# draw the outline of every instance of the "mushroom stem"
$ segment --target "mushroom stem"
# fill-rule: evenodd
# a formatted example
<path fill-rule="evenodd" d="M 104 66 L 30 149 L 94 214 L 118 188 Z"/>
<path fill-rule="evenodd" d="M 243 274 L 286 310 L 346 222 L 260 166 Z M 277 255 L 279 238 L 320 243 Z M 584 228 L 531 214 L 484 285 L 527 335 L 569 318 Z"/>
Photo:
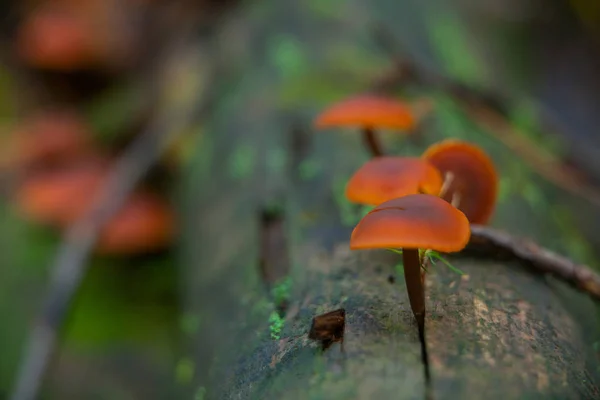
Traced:
<path fill-rule="evenodd" d="M 462 198 L 460 194 L 459 192 L 455 193 L 454 194 L 452 197 L 451 203 L 455 208 L 459 208 Z"/>
<path fill-rule="evenodd" d="M 421 266 L 419 253 L 418 249 L 410 249 L 404 248 L 402 251 L 403 259 L 404 273 L 410 305 L 418 325 L 419 333 L 424 333 L 425 309 L 424 287 L 421 275 Z"/>
<path fill-rule="evenodd" d="M 451 172 L 447 172 L 444 177 L 444 179 L 442 187 L 440 191 L 439 198 L 444 198 L 450 188 L 450 187 L 453 182 L 455 177 L 453 173 Z"/>
<path fill-rule="evenodd" d="M 363 137 L 366 145 L 371 153 L 372 157 L 378 157 L 383 155 L 382 149 L 373 129 L 374 128 L 366 127 L 363 130 Z"/>

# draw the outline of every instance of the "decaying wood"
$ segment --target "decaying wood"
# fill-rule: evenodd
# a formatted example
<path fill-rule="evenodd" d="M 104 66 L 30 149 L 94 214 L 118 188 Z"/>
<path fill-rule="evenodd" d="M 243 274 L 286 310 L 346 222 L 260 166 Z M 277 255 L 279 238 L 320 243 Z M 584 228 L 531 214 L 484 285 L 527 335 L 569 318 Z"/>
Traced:
<path fill-rule="evenodd" d="M 431 268 L 427 280 L 429 314 L 426 327 L 432 394 L 434 399 L 473 398 L 506 399 L 540 398 L 582 399 L 598 397 L 598 360 L 585 336 L 587 329 L 598 330 L 598 322 L 592 302 L 579 296 L 576 300 L 593 321 L 592 326 L 586 326 L 576 319 L 564 302 L 542 277 L 531 273 L 518 262 L 496 261 L 489 257 L 484 259 L 458 256 L 450 260 L 468 274 L 462 278 L 447 269 Z"/>
<path fill-rule="evenodd" d="M 342 308 L 314 317 L 307 338 L 321 342 L 323 350 L 327 349 L 335 342 L 343 342 L 345 330 L 345 310 Z"/>
<path fill-rule="evenodd" d="M 471 225 L 471 233 L 470 248 L 478 251 L 489 257 L 508 257 L 513 258 L 533 268 L 538 272 L 552 275 L 591 295 L 596 299 L 600 299 L 600 276 L 587 266 L 575 263 L 567 258 L 541 247 L 531 240 L 514 237 L 507 233 L 485 226 Z"/>
<path fill-rule="evenodd" d="M 194 266 L 184 271 L 183 282 L 185 314 L 199 321 L 197 330 L 188 340 L 196 366 L 192 392 L 201 399 L 368 399 L 372 398 L 421 399 L 431 396 L 435 399 L 589 398 L 597 394 L 599 363 L 591 348 L 599 323 L 590 299 L 558 282 L 550 282 L 514 260 L 496 259 L 495 255 L 477 258 L 462 253 L 451 258 L 452 264 L 470 274 L 466 277 L 451 273 L 441 264 L 430 266 L 426 278 L 427 309 L 426 326 L 427 359 L 423 361 L 417 327 L 411 312 L 404 282 L 398 274 L 401 256 L 384 251 L 349 251 L 348 242 L 354 222 L 344 219 L 338 189 L 369 156 L 358 138 L 350 133 L 314 133 L 299 123 L 293 130 L 293 148 L 286 152 L 291 171 L 269 170 L 263 160 L 247 167 L 243 176 L 233 176 L 224 168 L 245 148 L 256 148 L 255 159 L 266 160 L 278 151 L 295 117 L 278 118 L 278 92 L 260 82 L 257 88 L 235 91 L 237 109 L 227 108 L 227 116 L 207 127 L 194 173 L 196 178 L 190 189 L 189 214 L 198 217 L 187 222 L 185 261 Z M 273 192 L 283 205 L 282 227 L 289 260 L 287 310 L 282 318 L 264 285 L 260 262 L 260 212 Z M 324 349 L 312 319 L 344 308 L 343 342 Z M 310 177 L 298 171 L 308 164 L 318 167 Z M 274 13 L 286 3 L 269 3 Z M 301 19 L 305 14 L 299 12 L 289 14 Z M 425 379 L 428 364 L 431 380 Z M 253 48 L 247 43 L 239 48 Z"/>
<path fill-rule="evenodd" d="M 319 398 L 336 399 L 393 398 L 421 399 L 431 395 L 436 399 L 472 398 L 476 394 L 492 399 L 511 399 L 525 396 L 545 398 L 584 398 L 596 395 L 599 379 L 590 339 L 584 331 L 590 328 L 575 317 L 549 282 L 515 262 L 490 257 L 472 259 L 468 254 L 451 257 L 452 264 L 470 274 L 463 278 L 439 264 L 428 268 L 426 335 L 428 358 L 423 361 L 417 327 L 412 316 L 403 279 L 389 280 L 401 258 L 386 251 L 350 251 L 347 243 L 352 226 L 343 224 L 332 188 L 337 179 L 342 179 L 355 168 L 349 154 L 359 154 L 358 142 L 341 137 L 311 136 L 307 140 L 306 159 L 327 159 L 327 167 L 312 179 L 304 179 L 290 171 L 285 204 L 284 225 L 291 266 L 288 277 L 292 284 L 280 332 L 273 336 L 272 314 L 275 308 L 261 282 L 256 239 L 259 229 L 255 216 L 260 210 L 260 199 L 249 187 L 262 176 L 259 171 L 237 181 L 208 166 L 211 184 L 204 182 L 197 206 L 208 211 L 199 216 L 195 245 L 202 264 L 189 278 L 192 310 L 203 323 L 193 341 L 198 367 L 194 390 L 201 390 L 207 399 Z M 343 308 L 345 312 L 344 340 L 323 349 L 322 342 L 311 340 L 314 317 Z M 234 133 L 218 132 L 218 147 L 226 160 L 235 152 Z M 574 291 L 571 301 L 586 312 L 595 330 L 599 327 L 591 301 Z M 300 156 L 292 164 L 293 169 L 306 160 Z M 344 150 L 331 155 L 331 146 Z M 427 382 L 425 361 L 431 376 Z"/>

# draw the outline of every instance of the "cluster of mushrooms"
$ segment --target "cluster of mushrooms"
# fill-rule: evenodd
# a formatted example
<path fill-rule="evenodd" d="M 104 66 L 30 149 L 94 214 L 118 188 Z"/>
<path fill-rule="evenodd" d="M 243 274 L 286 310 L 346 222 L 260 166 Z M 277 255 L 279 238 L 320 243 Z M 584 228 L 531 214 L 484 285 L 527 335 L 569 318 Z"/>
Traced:
<path fill-rule="evenodd" d="M 470 224 L 487 224 L 494 210 L 498 188 L 497 173 L 490 157 L 476 145 L 463 141 L 451 139 L 432 144 L 420 157 L 404 157 L 384 155 L 374 129 L 394 129 L 409 133 L 416 123 L 409 105 L 391 98 L 369 94 L 356 96 L 332 106 L 317 117 L 315 124 L 318 129 L 338 127 L 356 127 L 361 128 L 365 142 L 373 157 L 356 171 L 346 186 L 346 196 L 349 201 L 375 207 L 362 218 L 352 232 L 349 246 L 352 250 L 375 249 L 387 249 L 402 254 L 405 280 L 410 304 L 421 334 L 424 332 L 425 310 L 424 281 L 425 273 L 424 263 L 427 251 L 434 251 L 443 253 L 458 252 L 466 246 L 470 238 Z"/>
<path fill-rule="evenodd" d="M 107 179 L 113 161 L 111 157 L 102 153 L 92 141 L 87 127 L 79 122 L 75 115 L 56 112 L 29 121 L 15 137 L 16 141 L 13 163 L 20 169 L 13 195 L 13 200 L 20 215 L 30 221 L 61 231 L 75 222 L 91 207 Z M 163 250 L 170 245 L 174 232 L 174 215 L 170 206 L 164 198 L 149 188 L 138 188 L 126 201 L 116 214 L 105 224 L 100 233 L 96 247 L 96 254 L 115 256 L 134 255 Z"/>
<path fill-rule="evenodd" d="M 44 0 L 36 2 L 36 7 L 26 6 L 14 30 L 11 51 L 16 69 L 27 72 L 28 84 L 22 94 L 26 101 L 26 111 L 17 125 L 3 132 L 0 157 L 0 174 L 13 176 L 12 198 L 20 215 L 28 220 L 61 232 L 81 217 L 92 204 L 105 183 L 115 155 L 126 141 L 132 140 L 127 130 L 119 138 L 120 142 L 104 147 L 82 112 L 89 101 L 93 101 L 107 88 L 121 84 L 120 80 L 134 69 L 132 59 L 136 53 L 135 39 L 141 32 L 139 27 L 128 27 L 127 18 L 135 17 L 139 10 L 150 8 L 150 3 L 133 0 L 118 2 L 99 0 L 81 1 L 61 0 Z M 147 184 L 136 190 L 102 229 L 96 249 L 97 254 L 117 256 L 161 251 L 171 244 L 174 233 L 174 214 L 166 198 Z"/>

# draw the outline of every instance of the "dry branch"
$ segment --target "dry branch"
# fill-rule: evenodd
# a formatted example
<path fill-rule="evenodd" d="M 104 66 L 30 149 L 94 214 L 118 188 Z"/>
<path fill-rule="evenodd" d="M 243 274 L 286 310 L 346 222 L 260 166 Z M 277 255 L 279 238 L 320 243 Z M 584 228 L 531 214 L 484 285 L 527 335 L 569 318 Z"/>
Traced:
<path fill-rule="evenodd" d="M 528 265 L 538 272 L 552 275 L 589 294 L 596 299 L 600 299 L 600 276 L 585 265 L 576 263 L 567 258 L 542 247 L 530 240 L 514 237 L 507 233 L 485 226 L 471 225 L 471 239 L 469 247 L 477 251 L 482 251 L 487 255 L 494 254 L 500 256 L 513 258 Z"/>

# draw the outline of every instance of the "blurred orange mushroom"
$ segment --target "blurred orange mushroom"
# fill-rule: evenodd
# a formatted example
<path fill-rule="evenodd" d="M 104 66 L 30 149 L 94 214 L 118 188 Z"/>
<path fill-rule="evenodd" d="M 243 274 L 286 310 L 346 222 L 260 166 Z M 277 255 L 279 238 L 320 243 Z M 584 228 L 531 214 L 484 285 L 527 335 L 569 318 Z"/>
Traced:
<path fill-rule="evenodd" d="M 91 205 L 106 179 L 108 171 L 107 165 L 100 163 L 91 163 L 83 165 L 74 165 L 70 167 L 36 172 L 25 180 L 19 188 L 16 197 L 17 206 L 22 214 L 28 219 L 57 228 L 63 229 L 82 216 Z M 101 230 L 96 250 L 98 254 L 113 255 L 129 255 L 161 250 L 170 244 L 173 236 L 174 217 L 171 209 L 161 197 L 148 192 L 139 191 L 130 196 L 122 207 L 106 224 Z"/>
<path fill-rule="evenodd" d="M 426 161 L 418 157 L 395 157 L 383 156 L 374 158 L 363 165 L 350 179 L 346 188 L 346 197 L 353 202 L 371 205 L 377 205 L 389 200 L 410 194 L 424 193 L 436 195 L 440 192 L 442 185 L 442 177 L 438 170 Z"/>
<path fill-rule="evenodd" d="M 70 165 L 66 167 L 37 171 L 28 176 L 18 187 L 15 197 L 16 204 L 20 212 L 28 219 L 51 226 L 62 227 L 69 224 L 79 216 L 92 201 L 98 190 L 106 177 L 107 165 L 100 162 L 88 162 Z"/>
<path fill-rule="evenodd" d="M 60 7 L 49 3 L 34 10 L 23 22 L 17 35 L 17 50 L 21 58 L 27 63 L 36 67 L 60 70 L 72 70 L 87 66 L 95 60 L 96 50 L 91 40 L 89 27 L 84 20 L 64 6 Z"/>
<path fill-rule="evenodd" d="M 353 97 L 335 104 L 320 114 L 315 121 L 315 127 L 319 129 L 334 127 L 358 127 L 362 129 L 364 139 L 373 157 L 384 155 L 380 145 L 375 135 L 374 129 L 383 128 L 406 130 L 412 128 L 415 123 L 414 118 L 409 107 L 400 101 L 391 98 L 369 94 Z"/>
<path fill-rule="evenodd" d="M 32 117 L 22 128 L 15 132 L 16 162 L 18 166 L 26 167 L 38 164 L 48 165 L 72 160 L 92 153 L 92 135 L 82 119 L 76 113 L 66 110 L 59 111 L 48 111 Z"/>
<path fill-rule="evenodd" d="M 424 153 L 422 157 L 436 167 L 441 173 L 444 178 L 444 183 L 439 196 L 450 202 L 464 213 L 471 223 L 484 224 L 488 222 L 495 208 L 498 189 L 498 177 L 492 161 L 488 155 L 477 146 L 460 140 L 450 139 L 431 145 Z"/>
<path fill-rule="evenodd" d="M 130 255 L 148 253 L 164 249 L 170 245 L 174 234 L 175 219 L 172 211 L 168 204 L 159 196 L 146 192 L 139 192 L 132 195 L 123 206 L 103 228 L 100 235 L 96 249 L 97 254 L 110 255 Z"/>
<path fill-rule="evenodd" d="M 456 252 L 462 250 L 467 244 L 470 238 L 470 229 L 469 222 L 464 214 L 447 202 L 437 196 L 425 194 L 413 194 L 382 203 L 366 215 L 353 230 L 350 241 L 350 248 L 354 250 L 384 248 L 397 248 L 402 250 L 405 280 L 412 311 L 418 323 L 420 333 L 424 333 L 425 302 L 423 281 L 421 275 L 421 258 L 418 249 L 428 249 L 443 252 Z"/>

